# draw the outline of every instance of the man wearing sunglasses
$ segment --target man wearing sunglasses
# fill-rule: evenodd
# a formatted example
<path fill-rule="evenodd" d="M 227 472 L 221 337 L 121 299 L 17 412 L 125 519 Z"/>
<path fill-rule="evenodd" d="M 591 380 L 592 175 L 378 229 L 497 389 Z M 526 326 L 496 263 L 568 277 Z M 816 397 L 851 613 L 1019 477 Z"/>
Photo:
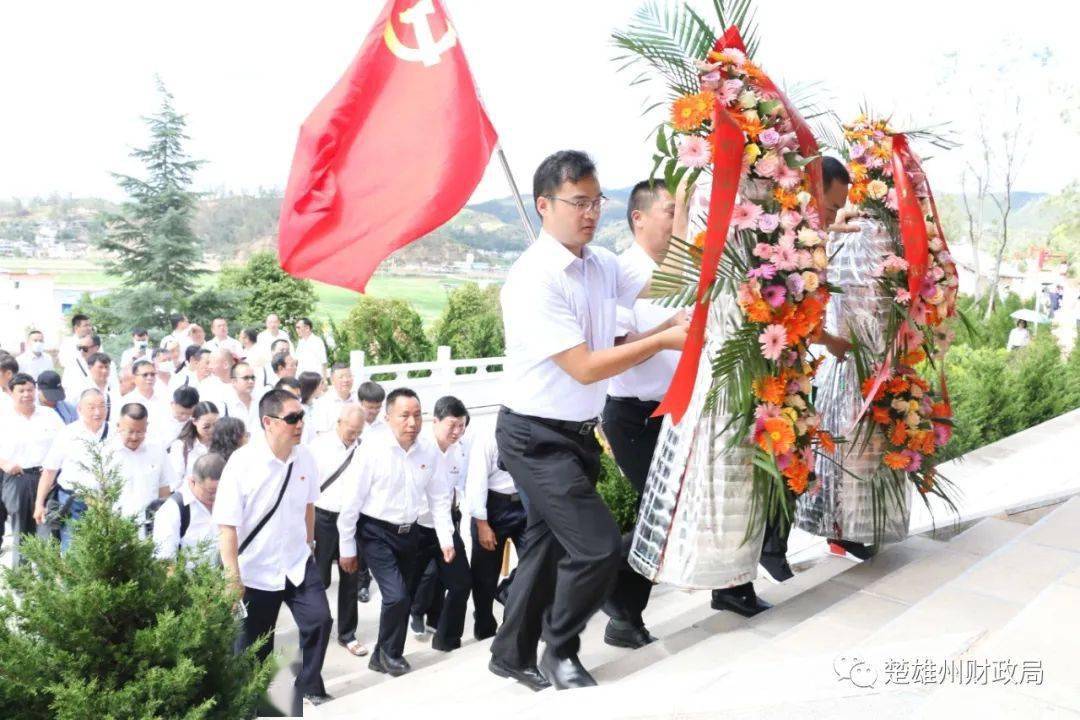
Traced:
<path fill-rule="evenodd" d="M 97 386 L 92 373 L 90 359 L 100 353 L 101 345 L 100 335 L 92 334 L 77 339 L 75 346 L 75 357 L 70 365 L 65 368 L 62 378 L 63 387 L 67 396 L 75 398 L 79 397 L 83 390 Z M 108 384 L 110 390 L 115 391 L 118 384 L 111 362 L 108 371 Z"/>
<path fill-rule="evenodd" d="M 135 380 L 135 389 L 120 399 L 121 406 L 131 403 L 138 403 L 143 405 L 147 410 L 149 432 L 158 437 L 161 432 L 161 425 L 166 422 L 171 413 L 171 404 L 172 394 L 165 388 L 160 388 L 157 384 L 157 371 L 152 362 L 145 360 L 139 360 L 134 363 L 132 370 Z"/>
<path fill-rule="evenodd" d="M 232 577 L 245 609 L 241 643 L 246 649 L 267 633 L 270 640 L 259 649 L 260 657 L 267 658 L 273 650 L 275 626 L 282 602 L 288 606 L 298 628 L 303 665 L 295 680 L 297 700 L 302 696 L 305 703 L 320 704 L 330 699 L 322 679 L 322 669 L 333 623 L 325 589 L 312 554 L 314 535 L 314 502 L 319 498 L 320 476 L 314 456 L 300 444 L 304 426 L 304 411 L 299 401 L 285 391 L 269 391 L 258 403 L 262 431 L 253 430 L 251 441 L 234 452 L 222 472 L 213 509 L 213 520 L 220 528 L 220 547 L 223 564 Z"/>

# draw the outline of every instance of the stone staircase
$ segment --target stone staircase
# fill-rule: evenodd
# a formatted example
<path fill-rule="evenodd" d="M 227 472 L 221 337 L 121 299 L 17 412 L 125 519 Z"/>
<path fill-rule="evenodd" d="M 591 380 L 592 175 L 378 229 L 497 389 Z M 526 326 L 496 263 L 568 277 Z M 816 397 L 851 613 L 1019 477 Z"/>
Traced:
<path fill-rule="evenodd" d="M 306 717 L 327 718 L 476 717 L 497 714 L 517 720 L 554 717 L 635 718 L 758 717 L 937 717 L 966 710 L 993 717 L 1080 716 L 1080 497 L 1056 506 L 1030 526 L 1015 518 L 987 517 L 947 541 L 915 535 L 858 565 L 826 554 L 796 566 L 797 576 L 780 586 L 759 579 L 755 588 L 774 608 L 752 619 L 709 609 L 709 594 L 658 587 L 645 617 L 658 642 L 636 651 L 613 648 L 601 642 L 606 617 L 599 613 L 583 633 L 581 658 L 601 686 L 577 691 L 534 693 L 486 671 L 489 642 L 470 641 L 453 654 L 437 653 L 411 637 L 405 653 L 415 671 L 398 679 L 368 671 L 365 659 L 329 657 L 326 677 L 335 701 L 306 711 Z M 971 668 L 974 675 L 964 680 L 963 671 L 947 680 L 942 672 L 951 661 L 953 668 Z M 295 646 L 295 633 L 285 626 L 279 633 L 279 647 Z M 361 627 L 377 610 L 377 595 L 361 617 Z M 997 678 L 974 671 L 994 661 Z"/>

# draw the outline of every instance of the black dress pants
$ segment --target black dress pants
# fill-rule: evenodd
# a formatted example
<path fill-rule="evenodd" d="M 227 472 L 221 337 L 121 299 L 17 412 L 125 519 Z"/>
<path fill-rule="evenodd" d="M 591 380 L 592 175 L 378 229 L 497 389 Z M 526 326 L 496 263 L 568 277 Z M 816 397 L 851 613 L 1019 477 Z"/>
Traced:
<path fill-rule="evenodd" d="M 392 658 L 402 658 L 408 625 L 410 604 L 409 581 L 416 562 L 419 537 L 418 527 L 414 524 L 409 532 L 401 533 L 379 520 L 361 514 L 359 522 L 358 536 L 362 554 L 371 573 L 379 587 L 381 596 L 380 621 L 376 648 Z"/>
<path fill-rule="evenodd" d="M 414 578 L 416 585 L 412 595 L 411 616 L 426 617 L 426 625 L 436 629 L 441 615 L 447 589 L 440 579 L 440 572 L 435 558 L 441 556 L 441 551 L 433 556 L 424 567 L 420 569 Z M 455 506 L 451 511 L 452 519 L 456 533 L 460 530 L 461 511 Z"/>
<path fill-rule="evenodd" d="M 314 525 L 315 545 L 315 561 L 323 584 L 328 591 L 332 581 L 332 570 L 339 557 L 339 536 L 337 526 L 338 514 L 316 507 Z M 358 620 L 358 573 L 339 572 L 339 584 L 337 594 L 337 635 L 339 642 L 346 644 L 355 640 Z"/>
<path fill-rule="evenodd" d="M 621 562 L 621 538 L 614 518 L 594 488 L 600 473 L 600 446 L 593 433 L 583 434 L 551 426 L 535 418 L 519 415 L 503 407 L 497 421 L 496 438 L 501 461 L 528 497 L 528 518 L 524 546 L 504 614 L 504 619 L 490 651 L 502 663 L 519 668 L 535 666 L 540 637 L 559 657 L 569 657 L 579 652 L 579 635 L 593 614 L 602 606 L 611 589 Z"/>
<path fill-rule="evenodd" d="M 524 553 L 524 537 L 527 521 L 526 511 L 520 499 L 512 500 L 510 495 L 489 491 L 487 502 L 487 521 L 495 535 L 496 541 L 495 549 L 487 550 L 481 547 L 475 518 L 471 523 L 472 545 L 471 569 L 473 589 L 474 615 L 474 635 L 480 638 L 492 636 L 498 628 L 493 612 L 493 604 L 499 588 L 499 579 L 506 542 L 513 542 L 519 557 Z"/>
<path fill-rule="evenodd" d="M 768 521 L 766 525 L 764 533 L 763 544 L 760 557 L 763 558 L 769 557 L 776 560 L 782 560 L 786 559 L 788 547 L 788 541 L 792 525 L 790 522 L 783 530 L 779 521 Z"/>
<path fill-rule="evenodd" d="M 33 517 L 38 481 L 41 474 L 41 468 L 27 468 L 20 475 L 14 476 L 0 472 L 0 518 L 11 517 L 13 540 L 12 563 L 13 567 L 17 567 L 21 561 L 19 546 L 24 536 L 32 536 L 36 534 L 37 525 Z M 3 519 L 0 519 L 0 540 L 2 540 L 4 529 Z"/>
<path fill-rule="evenodd" d="M 433 604 L 439 615 L 433 625 L 436 629 L 433 640 L 446 649 L 459 648 L 464 627 L 468 598 L 471 591 L 471 578 L 463 540 L 456 528 L 453 534 L 455 553 L 454 559 L 448 564 L 444 561 L 439 540 L 434 529 L 419 526 L 418 550 L 410 584 L 410 598 L 418 591 L 425 569 L 434 560 L 436 576 L 430 586 L 432 592 L 428 596 L 425 605 L 430 608 Z M 445 599 L 442 595 L 445 587 Z"/>
<path fill-rule="evenodd" d="M 303 580 L 298 586 L 286 579 L 285 590 L 268 591 L 245 587 L 244 600 L 247 612 L 240 641 L 240 648 L 251 647 L 260 636 L 268 635 L 268 641 L 260 648 L 259 657 L 265 659 L 274 651 L 274 630 L 282 601 L 288 606 L 298 628 L 300 645 L 302 652 L 302 667 L 295 681 L 296 689 L 304 694 L 326 694 L 321 673 L 329 641 L 333 621 L 331 617 L 324 587 L 313 559 L 308 559 Z"/>
<path fill-rule="evenodd" d="M 635 398 L 608 397 L 603 414 L 603 429 L 617 464 L 637 493 L 639 506 L 662 425 L 662 417 L 651 417 L 659 403 L 642 401 Z M 614 590 L 603 608 L 610 617 L 641 627 L 645 624 L 642 615 L 651 594 L 652 582 L 632 569 L 626 561 L 630 553 L 633 535 L 631 531 L 622 536 L 623 565 L 620 569 Z"/>

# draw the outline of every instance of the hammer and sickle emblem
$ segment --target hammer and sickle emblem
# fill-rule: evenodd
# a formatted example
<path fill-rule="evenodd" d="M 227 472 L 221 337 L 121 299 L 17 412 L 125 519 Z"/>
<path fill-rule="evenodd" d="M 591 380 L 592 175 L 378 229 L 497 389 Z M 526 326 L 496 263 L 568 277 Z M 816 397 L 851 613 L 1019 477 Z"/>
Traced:
<path fill-rule="evenodd" d="M 456 45 L 457 40 L 455 30 L 447 23 L 447 31 L 436 41 L 428 17 L 436 12 L 431 0 L 419 0 L 414 5 L 399 14 L 399 20 L 404 24 L 413 26 L 418 47 L 407 46 L 400 41 L 393 28 L 392 21 L 388 20 L 384 33 L 384 40 L 392 53 L 400 59 L 411 62 L 421 62 L 426 66 L 434 66 L 440 62 L 442 54 Z"/>

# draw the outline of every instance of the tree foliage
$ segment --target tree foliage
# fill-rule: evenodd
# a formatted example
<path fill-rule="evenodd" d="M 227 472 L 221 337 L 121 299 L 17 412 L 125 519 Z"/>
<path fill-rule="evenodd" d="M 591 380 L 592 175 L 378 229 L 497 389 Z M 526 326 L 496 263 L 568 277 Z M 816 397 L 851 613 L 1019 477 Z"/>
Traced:
<path fill-rule="evenodd" d="M 161 104 L 157 114 L 144 118 L 151 134 L 150 145 L 131 152 L 146 168 L 146 178 L 117 174 L 113 175 L 129 198 L 123 205 L 120 213 L 106 216 L 108 231 L 98 244 L 113 257 L 106 266 L 108 272 L 121 276 L 126 286 L 152 285 L 170 290 L 182 298 L 194 290 L 202 254 L 201 245 L 192 229 L 192 219 L 198 195 L 190 190 L 193 174 L 202 163 L 191 159 L 184 150 L 186 119 L 174 109 L 172 96 L 158 79 Z"/>
<path fill-rule="evenodd" d="M 218 290 L 237 292 L 239 301 L 236 317 L 239 322 L 245 325 L 261 325 L 269 313 L 277 314 L 286 328 L 298 318 L 311 316 L 317 300 L 313 284 L 308 280 L 294 278 L 281 269 L 275 252 L 264 251 L 252 254 L 244 265 L 222 268 L 218 284 Z"/>
<path fill-rule="evenodd" d="M 421 317 L 407 302 L 396 299 L 376 298 L 364 295 L 360 297 L 345 319 L 336 325 L 338 334 L 345 339 L 345 347 L 365 351 L 365 364 L 376 365 L 428 361 L 433 359 L 434 353 L 431 342 L 425 333 Z"/>
<path fill-rule="evenodd" d="M 449 293 L 447 305 L 433 327 L 433 338 L 437 346 L 445 345 L 450 347 L 454 358 L 473 358 L 498 357 L 505 353 L 505 343 L 498 286 L 490 285 L 482 290 L 476 283 L 471 282 L 460 286 Z"/>
<path fill-rule="evenodd" d="M 15 570 L 4 568 L 2 585 L 7 588 L 0 597 L 0 707 L 5 717 L 27 720 L 140 719 L 229 720 L 250 717 L 270 682 L 272 664 L 258 662 L 254 648 L 235 655 L 233 644 L 239 628 L 232 609 L 234 597 L 222 568 L 205 562 L 187 566 L 182 555 L 174 570 L 155 558 L 153 540 L 140 539 L 136 522 L 113 509 L 122 483 L 107 459 L 98 454 L 90 467 L 102 482 L 102 489 L 88 494 L 88 508 L 76 528 L 71 548 L 62 556 L 55 540 L 27 539 L 21 550 L 30 563 Z"/>

